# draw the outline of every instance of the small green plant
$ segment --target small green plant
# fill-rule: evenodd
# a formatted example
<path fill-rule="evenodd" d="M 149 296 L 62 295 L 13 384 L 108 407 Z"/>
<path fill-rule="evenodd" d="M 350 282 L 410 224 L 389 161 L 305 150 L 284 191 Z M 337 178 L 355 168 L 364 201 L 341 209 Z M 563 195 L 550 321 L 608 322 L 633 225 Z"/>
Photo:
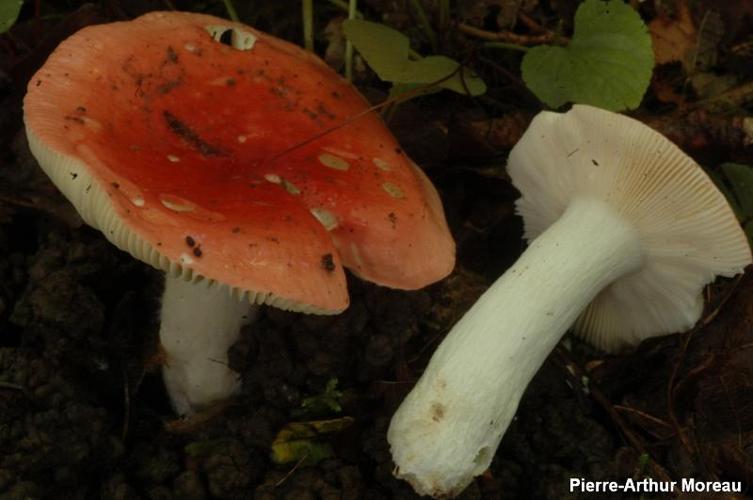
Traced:
<path fill-rule="evenodd" d="M 720 166 L 722 176 L 716 174 L 714 177 L 717 184 L 726 196 L 741 223 L 750 242 L 753 244 L 753 167 L 748 165 L 733 163 L 725 163 Z"/>
<path fill-rule="evenodd" d="M 621 0 L 587 0 L 581 4 L 576 12 L 574 34 L 568 46 L 538 46 L 527 51 L 522 64 L 522 76 L 527 86 L 539 99 L 552 108 L 558 108 L 568 102 L 588 104 L 614 111 L 637 108 L 650 82 L 654 61 L 651 39 L 646 26 L 637 12 Z"/>
<path fill-rule="evenodd" d="M 330 413 L 340 413 L 342 409 L 340 402 L 344 394 L 337 388 L 338 382 L 338 378 L 332 378 L 328 380 L 322 393 L 314 396 L 305 398 L 302 402 L 300 414 L 318 415 L 322 415 Z"/>
<path fill-rule="evenodd" d="M 423 57 L 411 50 L 409 40 L 405 35 L 383 24 L 351 18 L 343 23 L 343 29 L 346 37 L 354 46 L 380 79 L 393 84 L 392 96 L 424 86 L 434 87 L 432 91 L 446 89 L 465 95 L 477 96 L 486 92 L 486 86 L 482 79 L 452 59 L 437 55 Z"/>
<path fill-rule="evenodd" d="M 23 5 L 23 0 L 0 0 L 0 34 L 4 33 L 10 29 L 16 21 Z"/>

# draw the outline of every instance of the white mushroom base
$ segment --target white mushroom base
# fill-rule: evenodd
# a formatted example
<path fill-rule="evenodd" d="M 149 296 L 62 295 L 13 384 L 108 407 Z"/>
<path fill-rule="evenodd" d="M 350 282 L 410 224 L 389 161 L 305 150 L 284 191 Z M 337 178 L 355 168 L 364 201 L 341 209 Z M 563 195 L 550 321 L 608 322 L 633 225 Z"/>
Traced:
<path fill-rule="evenodd" d="M 487 469 L 514 414 L 526 386 L 565 332 L 597 294 L 617 278 L 639 268 L 642 260 L 641 246 L 637 233 L 603 202 L 581 198 L 573 201 L 563 215 L 534 241 L 516 263 L 492 285 L 454 327 L 436 351 L 421 378 L 394 415 L 388 433 L 397 476 L 408 481 L 419 494 L 438 496 L 458 495 L 473 478 Z"/>
<path fill-rule="evenodd" d="M 163 367 L 163 378 L 173 406 L 178 414 L 185 415 L 230 397 L 240 389 L 240 375 L 229 368 L 227 350 L 239 338 L 241 327 L 255 319 L 257 307 L 232 295 L 227 287 L 202 281 L 195 283 L 168 274 L 162 299 L 160 341 L 166 357 Z"/>

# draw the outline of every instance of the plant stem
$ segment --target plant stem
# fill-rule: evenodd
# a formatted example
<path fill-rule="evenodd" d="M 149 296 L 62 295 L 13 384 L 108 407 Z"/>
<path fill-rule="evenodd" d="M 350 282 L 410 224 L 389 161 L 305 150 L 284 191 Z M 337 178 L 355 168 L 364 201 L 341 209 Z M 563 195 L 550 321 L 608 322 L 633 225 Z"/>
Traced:
<path fill-rule="evenodd" d="M 437 51 L 437 38 L 435 33 L 432 28 L 426 13 L 421 4 L 420 0 L 410 0 L 411 6 L 417 17 L 418 24 L 424 35 L 431 44 L 433 53 Z"/>
<path fill-rule="evenodd" d="M 345 76 L 348 81 L 352 81 L 353 71 L 353 46 L 349 39 L 346 43 L 345 52 Z M 348 19 L 350 20 L 355 19 L 357 10 L 357 0 L 349 0 L 348 9 Z"/>
<path fill-rule="evenodd" d="M 399 105 L 399 101 L 395 99 L 395 101 L 387 105 L 382 111 L 382 116 L 385 123 L 390 124 L 393 119 Z"/>
<path fill-rule="evenodd" d="M 230 19 L 235 22 L 239 22 L 240 20 L 236 10 L 233 4 L 232 0 L 223 0 L 227 13 Z"/>
<path fill-rule="evenodd" d="M 341 0 L 328 0 L 331 4 L 345 12 L 349 12 L 350 7 L 347 1 Z M 364 17 L 360 11 L 356 10 L 355 15 L 357 19 L 363 19 Z"/>
<path fill-rule="evenodd" d="M 438 18 L 440 38 L 444 38 L 444 35 L 449 25 L 450 13 L 450 0 L 439 0 Z"/>
<path fill-rule="evenodd" d="M 500 42 L 485 42 L 482 48 L 495 49 L 515 50 L 518 51 L 526 52 L 530 49 L 524 46 L 512 43 Z"/>
<path fill-rule="evenodd" d="M 313 0 L 302 0 L 302 14 L 303 36 L 304 48 L 309 51 L 314 52 L 313 19 Z"/>

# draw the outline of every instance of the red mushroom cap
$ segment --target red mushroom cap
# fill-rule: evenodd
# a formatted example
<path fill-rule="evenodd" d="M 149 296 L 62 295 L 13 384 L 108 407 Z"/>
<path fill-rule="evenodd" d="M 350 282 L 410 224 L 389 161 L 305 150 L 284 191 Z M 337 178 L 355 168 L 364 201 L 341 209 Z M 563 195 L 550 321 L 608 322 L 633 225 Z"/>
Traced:
<path fill-rule="evenodd" d="M 417 289 L 448 275 L 454 264 L 454 247 L 436 191 L 426 177 L 403 152 L 376 113 L 366 113 L 368 102 L 349 84 L 316 57 L 291 44 L 236 23 L 205 15 L 158 11 L 130 21 L 84 28 L 61 44 L 30 82 L 23 108 L 30 145 L 41 165 L 90 225 L 100 229 L 114 244 L 156 267 L 195 278 L 199 276 L 226 284 L 237 291 L 250 293 L 252 301 L 312 312 L 337 312 L 347 307 L 343 264 L 365 279 L 394 288 Z"/>

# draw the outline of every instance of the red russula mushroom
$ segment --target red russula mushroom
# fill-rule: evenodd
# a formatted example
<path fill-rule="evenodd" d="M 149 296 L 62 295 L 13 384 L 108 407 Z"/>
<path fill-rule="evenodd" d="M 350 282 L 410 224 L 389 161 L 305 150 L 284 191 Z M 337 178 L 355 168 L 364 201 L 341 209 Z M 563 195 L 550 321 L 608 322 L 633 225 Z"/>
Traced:
<path fill-rule="evenodd" d="M 86 27 L 62 43 L 30 82 L 24 104 L 28 141 L 41 166 L 91 226 L 100 229 L 113 244 L 174 277 L 163 305 L 162 344 L 178 342 L 189 358 L 197 356 L 232 382 L 217 390 L 210 375 L 181 375 L 168 384 L 175 406 L 181 413 L 229 395 L 238 384 L 226 365 L 226 350 L 249 311 L 237 298 L 297 311 L 330 314 L 342 311 L 348 304 L 343 265 L 362 278 L 393 288 L 417 289 L 446 276 L 454 266 L 454 247 L 436 191 L 426 177 L 404 153 L 376 113 L 367 113 L 369 103 L 347 82 L 307 51 L 240 24 L 201 14 L 156 11 L 131 21 Z M 207 294 L 215 294 L 214 308 L 230 310 L 223 319 L 196 326 L 210 314 L 203 307 Z M 177 360 L 167 344 L 166 378 L 200 361 Z M 184 303 L 179 311 L 171 307 L 170 290 Z M 179 281 L 204 282 L 199 288 L 188 288 Z M 207 331 L 200 341 L 201 330 L 232 329 L 232 334 Z M 224 339 L 209 356 L 207 350 L 219 337 Z M 165 332 L 167 323 L 176 323 L 177 334 Z"/>

